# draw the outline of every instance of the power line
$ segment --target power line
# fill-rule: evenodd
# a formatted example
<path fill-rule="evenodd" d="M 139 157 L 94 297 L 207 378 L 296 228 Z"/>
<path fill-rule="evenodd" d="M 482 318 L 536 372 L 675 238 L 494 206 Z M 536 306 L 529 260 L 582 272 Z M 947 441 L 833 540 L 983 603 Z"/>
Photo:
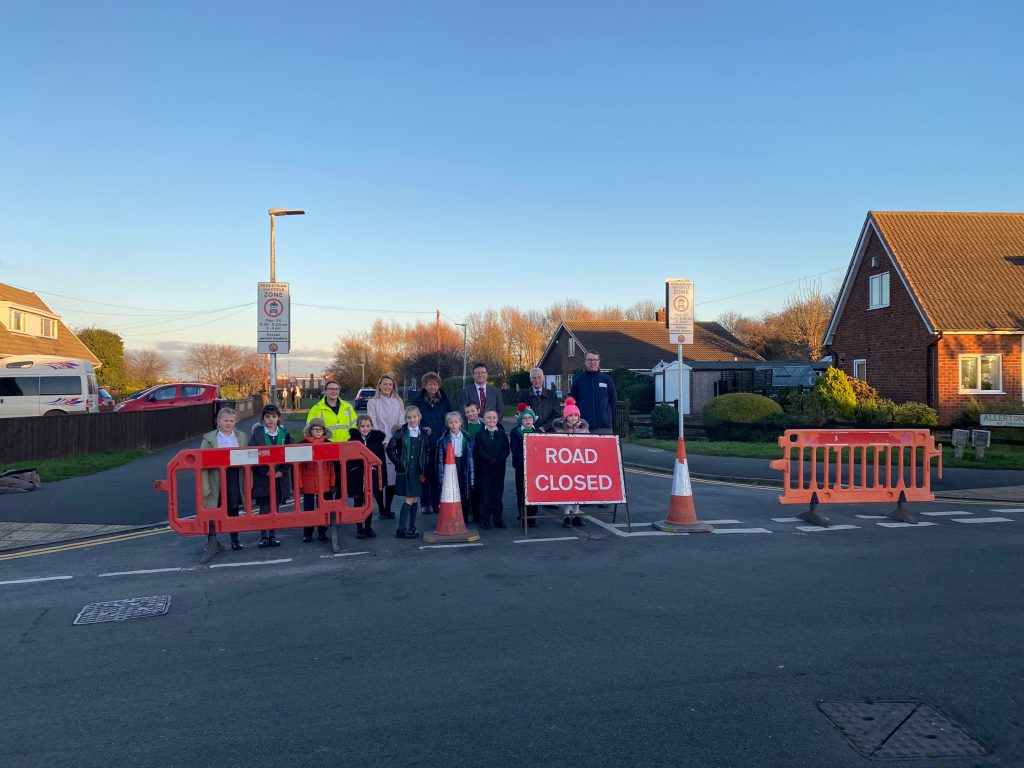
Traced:
<path fill-rule="evenodd" d="M 434 314 L 436 310 L 413 310 L 401 309 L 379 308 L 362 308 L 335 306 L 292 302 L 292 306 L 299 306 L 313 308 L 357 312 L 367 312 L 397 314 Z"/>
<path fill-rule="evenodd" d="M 171 329 L 147 333 L 126 333 L 125 335 L 133 338 L 158 335 L 166 333 L 177 333 L 183 331 L 188 330 L 212 323 L 222 321 L 239 314 L 249 308 L 249 303 L 236 311 L 226 315 L 209 320 L 193 325 L 182 328 Z"/>
<path fill-rule="evenodd" d="M 835 268 L 818 273 L 801 277 L 776 284 L 729 296 L 697 302 L 696 306 L 718 302 L 741 297 L 769 290 L 805 280 L 811 279 L 842 270 L 847 270 L 848 264 L 840 267 Z"/>

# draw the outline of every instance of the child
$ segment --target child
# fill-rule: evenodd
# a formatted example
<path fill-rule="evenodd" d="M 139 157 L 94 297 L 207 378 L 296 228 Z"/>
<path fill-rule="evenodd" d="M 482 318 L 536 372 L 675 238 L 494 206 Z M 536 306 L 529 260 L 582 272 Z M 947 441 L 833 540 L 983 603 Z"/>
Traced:
<path fill-rule="evenodd" d="M 425 473 L 430 469 L 429 439 L 429 427 L 421 427 L 421 410 L 415 406 L 408 406 L 405 410 L 406 424 L 395 429 L 387 447 L 386 454 L 396 468 L 396 495 L 406 497 L 400 510 L 396 538 L 414 539 L 419 536 L 415 526 L 416 515 L 419 502 L 424 490 Z"/>
<path fill-rule="evenodd" d="M 469 491 L 473 486 L 474 477 L 473 448 L 474 440 L 468 433 L 462 430 L 462 417 L 456 410 L 446 415 L 446 431 L 437 444 L 436 462 L 439 485 L 443 487 L 447 447 L 450 443 L 453 447 L 462 509 L 464 520 L 470 521 L 472 512 L 470 505 Z"/>
<path fill-rule="evenodd" d="M 263 409 L 260 423 L 254 427 L 250 444 L 254 446 L 274 446 L 291 444 L 293 440 L 287 430 L 280 426 L 281 412 L 276 405 L 268 404 Z M 259 505 L 261 514 L 271 513 L 269 469 L 265 465 L 252 468 L 252 494 L 254 503 Z M 288 494 L 288 479 L 285 474 L 286 470 L 275 466 L 276 500 L 277 505 L 283 504 Z M 276 538 L 276 530 L 261 531 L 260 548 L 280 546 L 280 540 Z"/>
<path fill-rule="evenodd" d="M 589 434 L 589 425 L 581 416 L 580 410 L 573 397 L 568 397 L 565 402 L 563 410 L 563 417 L 554 421 L 552 425 L 553 431 L 568 434 Z M 580 527 L 586 525 L 583 519 L 579 514 L 579 504 L 563 505 L 564 518 L 562 526 L 568 528 L 573 526 Z"/>
<path fill-rule="evenodd" d="M 517 521 L 522 526 L 524 513 L 528 526 L 537 527 L 536 510 L 535 506 L 525 507 L 524 465 L 524 435 L 539 432 L 534 426 L 535 418 L 535 412 L 524 403 L 518 403 L 518 426 L 512 430 L 510 440 L 510 447 L 515 477 L 515 483 L 517 502 Z"/>
<path fill-rule="evenodd" d="M 465 430 L 468 435 L 475 440 L 480 431 L 484 429 L 484 425 L 480 415 L 480 411 L 479 407 L 476 403 L 470 402 L 465 405 L 464 409 L 466 416 Z M 469 521 L 479 521 L 478 511 L 480 508 L 480 489 L 475 477 L 474 481 L 470 488 L 470 502 Z"/>
<path fill-rule="evenodd" d="M 484 428 L 474 441 L 473 452 L 474 468 L 479 488 L 480 505 L 476 512 L 480 527 L 484 529 L 507 527 L 503 520 L 502 498 L 506 466 L 509 454 L 509 443 L 503 429 L 499 428 L 499 418 L 496 410 L 488 410 L 484 415 Z"/>
<path fill-rule="evenodd" d="M 305 462 L 300 465 L 303 511 L 311 511 L 316 508 L 318 496 L 323 493 L 325 498 L 335 498 L 336 489 L 334 462 Z M 303 443 L 319 444 L 328 442 L 325 421 L 320 418 L 315 418 L 305 425 Z M 308 543 L 312 541 L 313 527 L 304 527 L 302 541 Z M 318 540 L 323 541 L 328 540 L 326 526 L 317 526 Z"/>
<path fill-rule="evenodd" d="M 246 447 L 249 441 L 245 434 L 235 428 L 237 417 L 236 410 L 224 406 L 218 411 L 216 419 L 217 429 L 204 435 L 200 448 L 205 449 Z M 220 475 L 216 470 L 203 470 L 201 475 L 203 495 L 203 507 L 208 508 L 217 508 L 220 502 Z M 239 468 L 225 469 L 227 491 L 226 504 L 228 516 L 237 517 L 241 503 Z M 239 541 L 238 532 L 230 532 L 232 550 L 242 550 L 243 546 Z M 217 553 L 223 548 L 214 535 Z"/>
<path fill-rule="evenodd" d="M 386 434 L 373 428 L 372 418 L 367 414 L 358 416 L 356 428 L 350 430 L 349 440 L 363 443 L 381 462 L 381 467 L 385 466 L 386 458 L 384 442 Z M 362 506 L 365 502 L 363 484 L 364 480 L 363 463 L 358 461 L 347 463 L 347 478 L 348 494 L 353 500 L 353 506 Z M 356 524 L 356 534 L 358 539 L 373 538 L 377 536 L 371 527 L 373 511 L 371 502 L 370 511 L 363 522 Z M 374 469 L 372 475 L 372 486 L 375 490 L 378 486 L 379 471 Z"/>

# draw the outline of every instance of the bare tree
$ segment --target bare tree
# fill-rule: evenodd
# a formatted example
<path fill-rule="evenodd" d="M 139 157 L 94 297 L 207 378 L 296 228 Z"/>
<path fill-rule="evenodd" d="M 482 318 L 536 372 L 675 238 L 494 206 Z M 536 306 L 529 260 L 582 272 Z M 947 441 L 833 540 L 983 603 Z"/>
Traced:
<path fill-rule="evenodd" d="M 626 309 L 624 313 L 624 319 L 629 320 L 655 320 L 657 312 L 664 309 L 664 304 L 650 299 L 644 299 L 635 303 Z"/>
<path fill-rule="evenodd" d="M 166 358 L 158 352 L 152 349 L 141 349 L 125 351 L 125 366 L 127 378 L 135 388 L 144 388 L 154 385 L 167 376 L 169 369 L 169 364 Z"/>
<path fill-rule="evenodd" d="M 216 384 L 222 384 L 227 382 L 235 368 L 244 360 L 245 350 L 231 345 L 204 343 L 191 345 L 185 354 L 182 366 L 187 375 L 195 381 Z"/>

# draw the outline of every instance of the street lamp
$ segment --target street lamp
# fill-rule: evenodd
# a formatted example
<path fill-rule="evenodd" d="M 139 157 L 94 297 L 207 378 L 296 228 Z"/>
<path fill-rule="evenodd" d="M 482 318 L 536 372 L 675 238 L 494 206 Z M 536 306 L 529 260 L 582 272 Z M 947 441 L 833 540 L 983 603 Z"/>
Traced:
<path fill-rule="evenodd" d="M 270 220 L 270 282 L 276 282 L 275 222 L 276 216 L 305 215 L 305 210 L 295 209 L 269 208 L 268 213 Z M 276 353 L 271 352 L 269 366 L 269 391 L 270 403 L 277 405 L 277 368 Z"/>
<path fill-rule="evenodd" d="M 467 376 L 467 323 L 454 323 L 454 325 L 463 327 L 464 344 L 463 355 L 463 386 L 466 386 Z"/>

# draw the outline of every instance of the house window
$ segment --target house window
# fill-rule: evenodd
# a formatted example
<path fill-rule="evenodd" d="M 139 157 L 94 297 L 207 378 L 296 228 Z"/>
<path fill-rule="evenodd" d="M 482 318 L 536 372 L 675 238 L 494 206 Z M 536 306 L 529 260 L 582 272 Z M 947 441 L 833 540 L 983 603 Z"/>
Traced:
<path fill-rule="evenodd" d="M 870 276 L 869 281 L 869 309 L 883 308 L 889 306 L 889 273 L 885 272 L 879 274 Z"/>
<path fill-rule="evenodd" d="M 867 363 L 866 359 L 857 359 L 853 361 L 853 377 L 866 383 L 867 379 L 866 380 Z"/>
<path fill-rule="evenodd" d="M 876 268 L 880 266 L 880 258 L 877 254 L 870 256 L 870 265 L 872 268 Z"/>
<path fill-rule="evenodd" d="M 574 337 L 570 336 L 569 341 L 568 353 L 568 357 L 574 357 L 576 352 L 576 341 Z"/>
<path fill-rule="evenodd" d="M 959 359 L 960 371 L 960 393 L 1002 393 L 1001 368 L 1001 355 L 961 355 Z"/>
<path fill-rule="evenodd" d="M 28 315 L 24 312 L 15 310 L 11 310 L 11 330 L 24 333 L 28 333 Z"/>
<path fill-rule="evenodd" d="M 41 320 L 41 335 L 50 338 L 57 338 L 57 324 L 54 319 L 43 317 Z"/>

